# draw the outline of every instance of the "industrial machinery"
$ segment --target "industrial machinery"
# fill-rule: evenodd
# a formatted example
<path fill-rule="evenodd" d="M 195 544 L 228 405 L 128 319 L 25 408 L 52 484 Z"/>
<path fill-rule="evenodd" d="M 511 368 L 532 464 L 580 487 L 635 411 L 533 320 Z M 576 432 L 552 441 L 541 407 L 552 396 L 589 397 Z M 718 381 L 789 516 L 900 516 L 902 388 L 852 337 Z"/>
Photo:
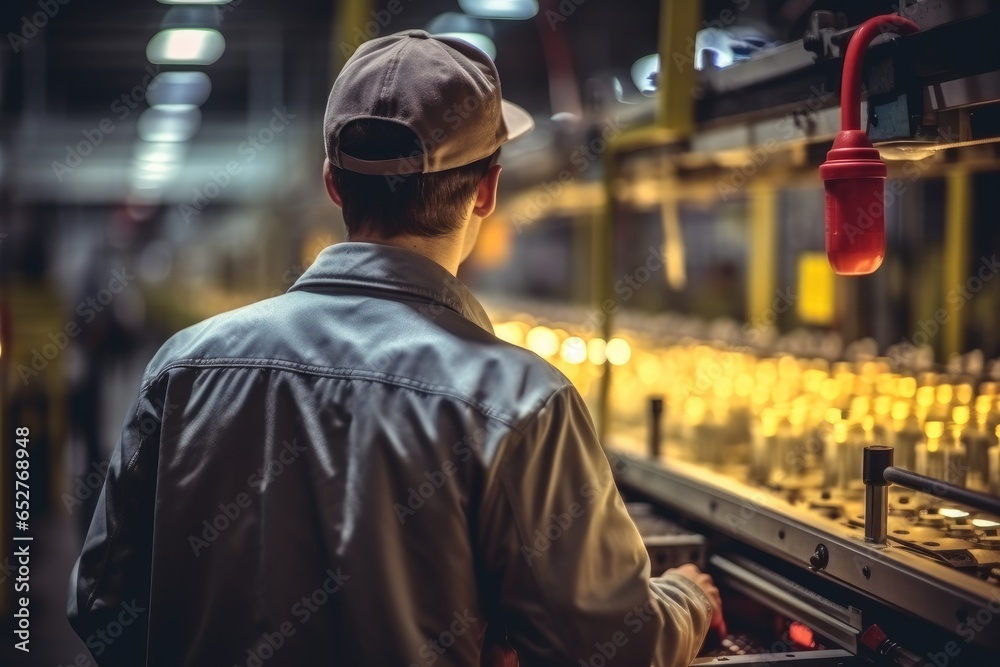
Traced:
<path fill-rule="evenodd" d="M 875 40 L 858 74 L 867 92 L 860 123 L 886 166 L 885 198 L 856 219 L 885 217 L 886 262 L 874 276 L 837 278 L 825 263 L 822 189 L 818 170 L 840 128 L 838 89 L 848 39 L 871 14 L 850 20 L 834 11 L 811 12 L 803 38 L 764 49 L 725 68 L 683 69 L 706 58 L 683 45 L 686 30 L 699 28 L 698 3 L 664 3 L 660 62 L 678 65 L 664 78 L 646 127 L 616 136 L 605 155 L 603 211 L 593 226 L 591 308 L 533 308 L 528 304 L 494 303 L 497 335 L 538 352 L 560 368 L 588 398 L 617 478 L 634 511 L 656 568 L 702 557 L 723 592 L 732 636 L 710 638 L 696 664 L 905 665 L 1000 665 L 1000 367 L 1000 299 L 990 259 L 1000 246 L 992 208 L 1000 174 L 1000 12 L 995 3 L 922 0 L 897 6 L 909 28 Z"/>
<path fill-rule="evenodd" d="M 941 373 L 911 374 L 894 369 L 886 358 L 839 362 L 695 340 L 681 323 L 654 328 L 679 331 L 670 344 L 629 329 L 607 342 L 579 337 L 582 314 L 560 313 L 567 320 L 526 322 L 524 318 L 497 322 L 498 333 L 549 356 L 581 389 L 594 388 L 599 361 L 609 361 L 615 375 L 606 445 L 623 494 L 640 504 L 629 505 L 657 570 L 690 561 L 705 563 L 723 590 L 732 636 L 710 639 L 698 664 L 782 662 L 810 665 L 893 664 L 910 665 L 993 665 L 1000 654 L 1000 557 L 1000 500 L 985 495 L 1000 492 L 1000 384 Z M 922 473 L 927 478 L 891 478 L 884 461 L 878 479 L 866 467 L 866 447 L 878 452 L 879 443 L 892 447 L 896 465 Z M 949 495 L 954 489 L 978 495 Z"/>

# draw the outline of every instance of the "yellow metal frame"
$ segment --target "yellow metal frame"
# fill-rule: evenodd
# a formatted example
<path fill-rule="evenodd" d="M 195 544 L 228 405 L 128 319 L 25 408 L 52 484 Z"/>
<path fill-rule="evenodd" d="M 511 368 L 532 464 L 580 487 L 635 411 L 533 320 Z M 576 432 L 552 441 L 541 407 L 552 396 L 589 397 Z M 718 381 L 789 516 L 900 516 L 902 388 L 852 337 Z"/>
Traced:
<path fill-rule="evenodd" d="M 758 317 L 771 308 L 775 294 L 775 268 L 777 264 L 777 251 L 775 244 L 778 210 L 776 190 L 770 183 L 760 183 L 753 186 L 750 191 L 749 204 L 750 245 L 748 258 L 747 299 L 749 317 Z"/>
<path fill-rule="evenodd" d="M 690 134 L 694 127 L 694 113 L 693 94 L 695 82 L 694 57 L 694 42 L 702 12 L 701 1 L 686 2 L 682 0 L 662 0 L 660 9 L 659 48 L 660 61 L 658 87 L 658 125 L 684 135 Z"/>
<path fill-rule="evenodd" d="M 613 229 L 615 209 L 615 184 L 619 155 L 643 147 L 669 144 L 681 141 L 691 134 L 694 126 L 694 99 L 693 94 L 695 78 L 692 49 L 702 11 L 701 1 L 661 0 L 659 38 L 660 71 L 658 85 L 657 119 L 654 126 L 627 131 L 610 141 L 603 159 L 605 199 L 594 228 L 593 277 L 593 303 L 598 312 L 605 313 L 601 336 L 608 341 L 612 332 L 612 318 L 603 307 L 611 292 L 613 281 Z M 603 440 L 607 432 L 611 378 L 611 365 L 605 362 L 599 387 L 598 404 L 596 419 L 599 436 Z"/>
<path fill-rule="evenodd" d="M 355 27 L 364 30 L 364 26 L 372 20 L 371 12 L 374 8 L 374 0 L 345 0 L 338 4 L 335 13 L 335 22 L 332 27 L 333 49 L 333 73 L 336 75 L 356 49 L 353 41 L 356 37 Z M 341 46 L 345 44 L 354 46 L 346 56 Z"/>
<path fill-rule="evenodd" d="M 966 281 L 969 257 L 970 231 L 972 210 L 972 187 L 970 174 L 963 170 L 948 172 L 946 179 L 945 237 L 944 241 L 942 277 L 943 281 L 943 296 L 947 295 L 949 291 L 958 287 Z M 962 351 L 965 327 L 964 304 L 959 305 L 945 298 L 948 319 L 943 323 L 942 351 L 945 359 Z"/>

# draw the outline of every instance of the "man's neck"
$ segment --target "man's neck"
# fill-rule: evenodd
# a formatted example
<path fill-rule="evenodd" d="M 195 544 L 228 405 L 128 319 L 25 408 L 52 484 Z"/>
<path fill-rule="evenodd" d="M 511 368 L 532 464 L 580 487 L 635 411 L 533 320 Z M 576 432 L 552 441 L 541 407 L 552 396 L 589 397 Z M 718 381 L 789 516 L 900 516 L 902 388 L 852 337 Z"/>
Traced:
<path fill-rule="evenodd" d="M 423 237 L 407 235 L 385 238 L 370 236 L 362 234 L 355 234 L 350 237 L 350 241 L 380 244 L 405 249 L 424 256 L 442 266 L 453 275 L 457 275 L 458 268 L 461 262 L 461 256 L 462 242 L 450 236 L 440 237 Z"/>

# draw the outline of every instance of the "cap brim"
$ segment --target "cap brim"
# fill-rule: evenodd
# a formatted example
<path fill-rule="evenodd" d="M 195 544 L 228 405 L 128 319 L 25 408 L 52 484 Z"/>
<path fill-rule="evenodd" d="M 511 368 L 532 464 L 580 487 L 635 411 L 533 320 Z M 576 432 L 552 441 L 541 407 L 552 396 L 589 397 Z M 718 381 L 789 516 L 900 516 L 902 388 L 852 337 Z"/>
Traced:
<path fill-rule="evenodd" d="M 510 141 L 518 138 L 530 132 L 534 127 L 534 122 L 531 115 L 523 108 L 505 99 L 501 101 L 501 112 L 504 124 L 507 131 L 507 136 L 506 141 Z"/>

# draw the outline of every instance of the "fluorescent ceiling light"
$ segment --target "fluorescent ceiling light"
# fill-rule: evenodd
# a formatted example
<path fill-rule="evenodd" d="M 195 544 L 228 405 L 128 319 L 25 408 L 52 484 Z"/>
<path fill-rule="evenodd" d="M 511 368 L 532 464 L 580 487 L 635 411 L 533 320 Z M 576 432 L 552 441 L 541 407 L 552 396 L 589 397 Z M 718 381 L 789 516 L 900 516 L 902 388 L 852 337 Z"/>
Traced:
<path fill-rule="evenodd" d="M 479 17 L 495 19 L 529 19 L 535 16 L 539 9 L 537 0 L 459 0 L 460 7 L 467 14 Z"/>
<path fill-rule="evenodd" d="M 439 33 L 439 36 L 455 38 L 461 40 L 478 48 L 489 56 L 490 60 L 495 60 L 496 54 L 496 48 L 495 44 L 490 37 L 480 33 L 462 32 L 446 32 L 444 33 Z"/>
<path fill-rule="evenodd" d="M 186 104 L 200 106 L 207 100 L 211 91 L 211 80 L 204 72 L 196 71 L 172 71 L 158 74 L 150 83 L 146 92 L 146 101 L 151 106 L 178 104 Z"/>
<path fill-rule="evenodd" d="M 141 139 L 151 142 L 180 142 L 189 140 L 196 134 L 200 126 L 201 114 L 197 108 L 192 108 L 181 110 L 163 109 L 154 107 L 147 109 L 140 115 L 137 125 L 138 133 Z"/>
<path fill-rule="evenodd" d="M 179 161 L 183 156 L 186 145 L 182 143 L 154 143 L 140 142 L 136 148 L 136 157 L 139 161 L 166 163 Z"/>
<path fill-rule="evenodd" d="M 161 162 L 145 162 L 141 161 L 136 164 L 137 170 L 144 175 L 151 174 L 170 174 L 174 172 L 178 169 L 178 165 L 175 163 Z"/>
<path fill-rule="evenodd" d="M 158 104 L 153 107 L 159 110 L 171 112 L 183 112 L 198 109 L 198 106 L 194 104 Z"/>
<path fill-rule="evenodd" d="M 207 28 L 173 28 L 164 30 L 154 35 L 147 46 L 146 52 L 148 60 L 155 64 L 185 64 L 210 65 L 220 58 L 225 48 L 225 40 L 220 32 Z"/>

